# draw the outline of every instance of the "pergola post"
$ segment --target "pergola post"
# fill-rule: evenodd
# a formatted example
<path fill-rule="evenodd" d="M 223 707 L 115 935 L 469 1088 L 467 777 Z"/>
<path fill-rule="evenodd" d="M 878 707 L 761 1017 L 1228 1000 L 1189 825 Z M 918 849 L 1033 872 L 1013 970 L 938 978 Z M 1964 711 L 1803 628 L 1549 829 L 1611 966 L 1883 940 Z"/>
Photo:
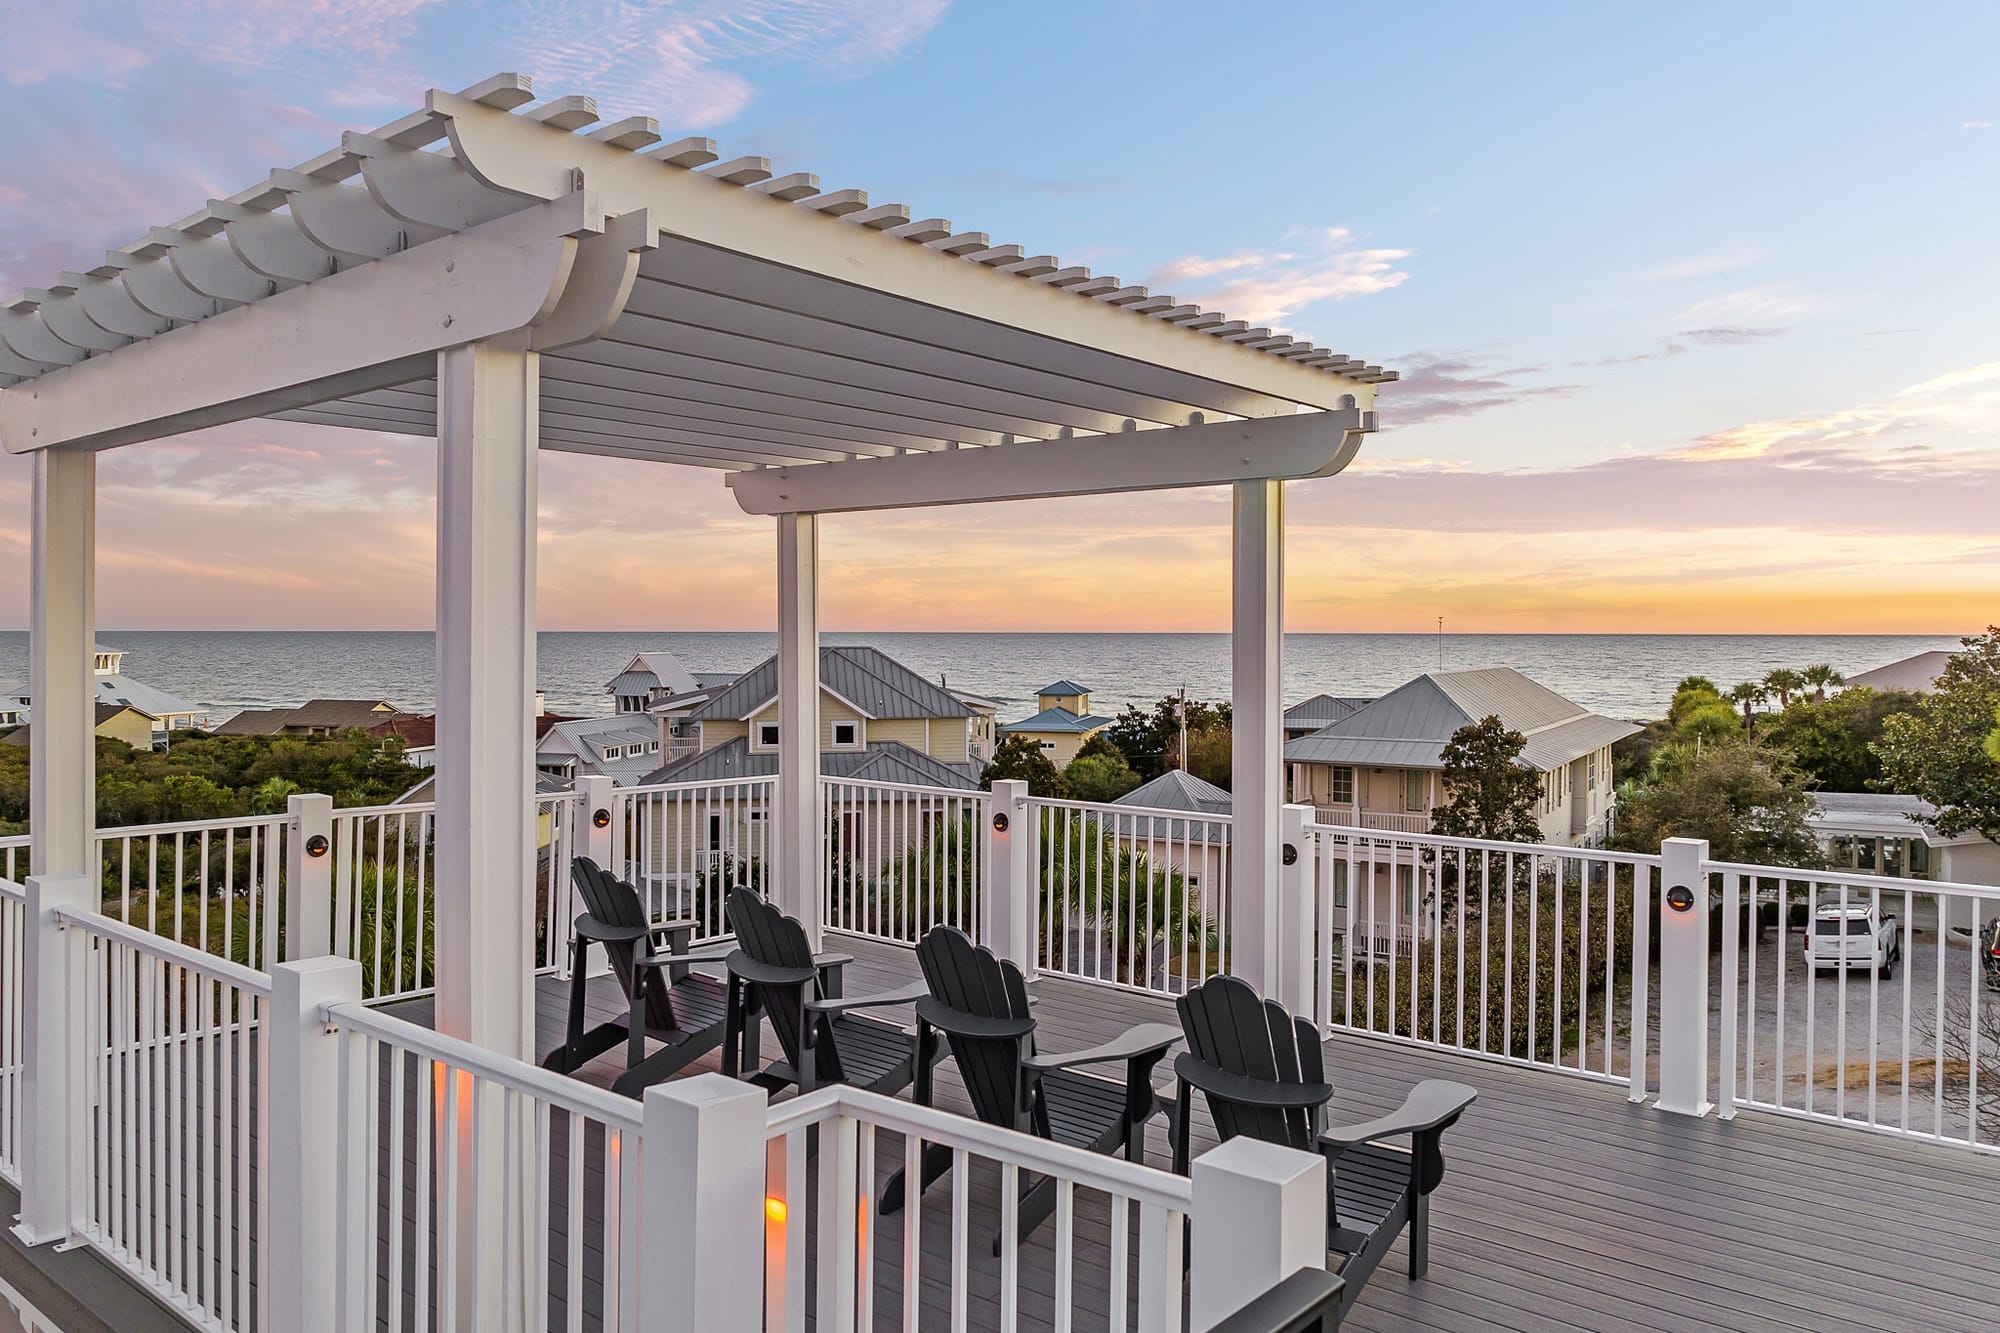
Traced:
<path fill-rule="evenodd" d="M 815 950 L 821 939 L 819 796 L 819 729 L 820 673 L 818 587 L 818 515 L 800 513 L 778 515 L 778 654 L 779 771 L 774 797 L 777 834 L 770 894 L 781 909 L 801 922 Z"/>
<path fill-rule="evenodd" d="M 539 426 L 539 354 L 488 341 L 450 349 L 438 354 L 438 524 L 436 677 L 435 951 L 438 1031 L 520 1058 L 534 1057 L 532 937 L 535 848 L 533 693 L 536 621 L 537 453 Z"/>
<path fill-rule="evenodd" d="M 35 453 L 33 480 L 30 696 L 33 726 L 30 731 L 30 874 L 95 873 L 93 846 L 95 804 L 94 685 L 91 667 L 94 638 L 95 453 L 80 447 L 52 447 Z"/>
<path fill-rule="evenodd" d="M 1228 931 L 1230 970 L 1270 997 L 1280 995 L 1278 921 L 1280 811 L 1285 801 L 1282 759 L 1283 482 L 1277 479 L 1234 481 L 1232 512 L 1232 845 Z"/>

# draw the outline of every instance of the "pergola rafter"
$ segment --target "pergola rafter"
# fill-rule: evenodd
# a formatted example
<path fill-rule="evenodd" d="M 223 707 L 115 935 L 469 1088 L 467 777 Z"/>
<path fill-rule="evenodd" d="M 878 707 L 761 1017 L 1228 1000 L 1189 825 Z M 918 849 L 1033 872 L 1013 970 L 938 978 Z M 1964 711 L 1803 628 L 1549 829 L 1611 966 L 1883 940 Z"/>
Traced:
<path fill-rule="evenodd" d="M 718 468 L 744 511 L 775 516 L 779 559 L 781 726 L 776 888 L 787 909 L 816 929 L 818 517 L 820 513 L 1221 484 L 1233 485 L 1237 825 L 1229 927 L 1238 966 L 1274 987 L 1283 975 L 1270 905 L 1278 855 L 1283 480 L 1337 473 L 1375 427 L 1374 393 L 1394 372 L 905 208 L 750 155 L 726 158 L 703 136 L 663 143 L 657 122 L 638 116 L 601 127 L 591 99 L 564 96 L 536 105 L 528 79 L 506 73 L 425 106 L 111 251 L 102 265 L 0 303 L 0 446 L 37 458 L 34 754 L 36 873 L 84 871 L 92 726 L 85 692 L 51 687 L 85 660 L 91 615 L 62 609 L 92 577 L 93 452 L 257 416 L 435 438 L 439 449 L 437 890 L 438 1018 L 446 1031 L 523 1055 L 532 1035 L 524 912 L 504 899 L 531 890 L 536 449 Z"/>

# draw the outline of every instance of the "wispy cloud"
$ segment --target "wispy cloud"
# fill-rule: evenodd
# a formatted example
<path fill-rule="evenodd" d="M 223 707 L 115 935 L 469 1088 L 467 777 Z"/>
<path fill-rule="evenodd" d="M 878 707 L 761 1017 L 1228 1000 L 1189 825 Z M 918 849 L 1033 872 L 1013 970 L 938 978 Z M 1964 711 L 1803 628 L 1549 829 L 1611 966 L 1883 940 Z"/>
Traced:
<path fill-rule="evenodd" d="M 1707 345 L 1737 345 L 1764 341 L 1781 336 L 1788 331 L 1782 327 L 1748 327 L 1737 325 L 1724 325 L 1684 330 L 1679 336 Z"/>
<path fill-rule="evenodd" d="M 1568 395 L 1580 387 L 1573 384 L 1532 382 L 1550 371 L 1542 366 L 1496 367 L 1473 353 L 1413 353 L 1394 362 L 1403 375 L 1400 381 L 1385 388 L 1383 402 L 1387 420 L 1400 427 L 1444 418 L 1468 416 L 1536 398 Z"/>
<path fill-rule="evenodd" d="M 1640 270 L 1635 276 L 1642 282 L 1676 282 L 1740 269 L 1756 263 L 1764 257 L 1762 252 L 1751 248 L 1736 248 L 1702 254 Z"/>
<path fill-rule="evenodd" d="M 1722 293 L 1694 302 L 1683 311 L 1681 318 L 1686 323 L 1697 326 L 1764 326 L 1812 314 L 1824 309 L 1826 302 L 1820 298 L 1803 295 L 1778 287 L 1761 286 Z"/>
<path fill-rule="evenodd" d="M 663 0 L 548 0 L 530 5 L 513 25 L 512 42 L 534 55 L 535 67 L 553 81 L 568 80 L 596 91 L 601 100 L 687 128 L 708 128 L 734 119 L 756 100 L 755 72 L 769 66 L 807 67 L 821 77 L 845 78 L 859 75 L 916 47 L 943 17 L 949 0 L 697 0 L 690 4 Z"/>
<path fill-rule="evenodd" d="M 1995 127 L 1995 122 L 1988 120 L 1968 120 L 1960 123 L 1959 129 L 1963 131 L 1975 131 L 1988 130 Z"/>
<path fill-rule="evenodd" d="M 1150 286 L 1254 323 L 1281 327 L 1302 308 L 1320 301 L 1341 300 L 1383 292 L 1401 285 L 1410 275 L 1396 266 L 1414 252 L 1407 249 L 1357 247 L 1350 229 L 1337 227 L 1299 234 L 1297 245 L 1283 250 L 1242 251 L 1218 257 L 1188 255 L 1158 267 L 1147 281 Z"/>

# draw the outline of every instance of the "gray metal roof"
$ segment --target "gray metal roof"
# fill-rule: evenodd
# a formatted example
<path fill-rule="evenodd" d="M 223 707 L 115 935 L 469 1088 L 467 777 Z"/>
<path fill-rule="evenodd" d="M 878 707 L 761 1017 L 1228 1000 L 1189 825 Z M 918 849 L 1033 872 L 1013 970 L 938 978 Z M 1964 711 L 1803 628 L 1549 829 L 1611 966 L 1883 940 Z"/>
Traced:
<path fill-rule="evenodd" d="M 820 675 L 822 688 L 853 705 L 871 719 L 970 717 L 974 711 L 948 692 L 873 647 L 840 645 L 821 647 Z M 689 715 L 698 719 L 739 719 L 757 712 L 777 696 L 777 671 L 775 655 L 749 671 Z"/>
<path fill-rule="evenodd" d="M 1544 772 L 1639 731 L 1637 725 L 1596 715 L 1511 668 L 1499 667 L 1450 672 L 1426 673 L 1340 720 L 1285 745 L 1287 761 L 1367 766 L 1435 768 L 1442 765 L 1442 749 L 1459 728 L 1492 715 L 1527 738 L 1521 762 Z"/>
<path fill-rule="evenodd" d="M 824 776 L 960 790 L 978 790 L 975 765 L 960 765 L 938 760 L 900 742 L 872 742 L 865 751 L 821 751 L 819 768 Z M 646 785 L 674 782 L 718 782 L 747 777 L 772 776 L 778 772 L 778 755 L 772 751 L 749 751 L 746 739 L 738 737 L 717 747 L 656 769 L 641 780 Z"/>
<path fill-rule="evenodd" d="M 1900 690 L 1927 692 L 1932 690 L 1938 677 L 1957 653 L 1938 650 L 1921 653 L 1847 678 L 1847 686 L 1866 686 L 1879 690 Z"/>
<path fill-rule="evenodd" d="M 1064 708 L 1051 708 L 1019 721 L 1000 724 L 999 730 L 1002 735 L 1020 732 L 1057 733 L 1088 733 L 1109 725 L 1117 720 L 1113 717 L 1094 714 L 1079 716 Z"/>
<path fill-rule="evenodd" d="M 606 685 L 606 692 L 616 695 L 646 693 L 659 684 L 659 677 L 651 671 L 626 671 L 618 674 Z"/>
<path fill-rule="evenodd" d="M 1182 770 L 1169 770 L 1115 800 L 1114 804 L 1186 811 L 1205 814 L 1229 814 L 1232 807 L 1231 793 Z"/>
<path fill-rule="evenodd" d="M 1038 696 L 1061 696 L 1086 695 L 1091 692 L 1086 688 L 1066 678 L 1042 687 L 1036 691 Z"/>
<path fill-rule="evenodd" d="M 1374 700 L 1366 697 L 1338 696 L 1321 693 L 1288 708 L 1284 715 L 1284 725 L 1290 729 L 1309 725 L 1316 728 L 1345 719 Z"/>
<path fill-rule="evenodd" d="M 1807 821 L 1817 835 L 1828 836 L 1844 834 L 1851 835 L 1921 838 L 1931 847 L 1980 842 L 1980 835 L 1973 831 L 1955 839 L 1942 836 L 1928 821 L 1938 813 L 1934 805 L 1913 794 L 1814 792 L 1815 807 Z"/>

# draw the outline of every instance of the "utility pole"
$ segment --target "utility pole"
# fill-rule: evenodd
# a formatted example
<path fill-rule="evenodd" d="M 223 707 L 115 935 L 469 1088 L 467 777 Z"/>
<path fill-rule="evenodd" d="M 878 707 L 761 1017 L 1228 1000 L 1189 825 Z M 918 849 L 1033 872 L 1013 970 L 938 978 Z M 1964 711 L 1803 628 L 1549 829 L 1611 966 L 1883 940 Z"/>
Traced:
<path fill-rule="evenodd" d="M 1184 684 L 1180 691 L 1177 704 L 1177 718 L 1179 726 L 1180 758 L 1179 766 L 1183 772 L 1188 770 L 1188 745 L 1186 691 Z"/>

